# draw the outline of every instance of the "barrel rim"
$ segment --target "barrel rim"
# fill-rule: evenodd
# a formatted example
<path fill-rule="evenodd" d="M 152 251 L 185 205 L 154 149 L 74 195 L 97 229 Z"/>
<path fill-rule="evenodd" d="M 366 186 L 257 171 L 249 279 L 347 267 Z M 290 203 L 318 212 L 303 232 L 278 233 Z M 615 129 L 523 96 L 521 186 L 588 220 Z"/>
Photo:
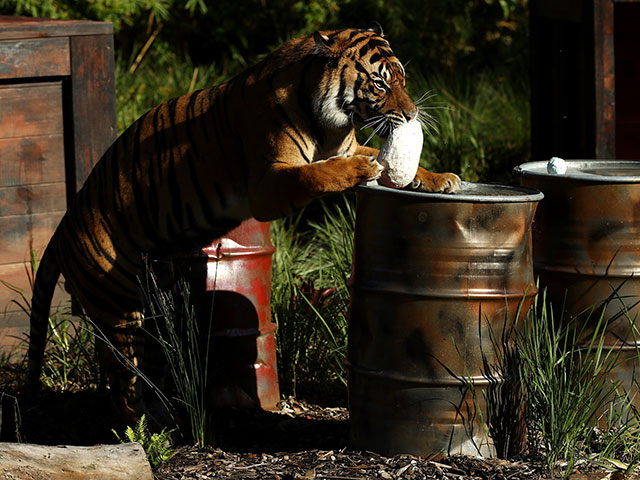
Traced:
<path fill-rule="evenodd" d="M 596 160 L 586 159 L 570 159 L 565 161 L 568 168 L 567 172 L 563 174 L 558 174 L 548 173 L 546 169 L 548 161 L 539 161 L 527 162 L 515 167 L 513 173 L 519 176 L 526 177 L 555 178 L 559 180 L 566 179 L 588 182 L 605 183 L 615 184 L 620 183 L 640 183 L 640 160 L 618 160 L 612 159 L 606 160 L 600 159 Z M 607 169 L 612 171 L 631 168 L 630 167 L 637 169 L 638 175 L 608 175 L 589 172 L 588 170 L 605 170 Z"/>
<path fill-rule="evenodd" d="M 517 186 L 495 183 L 486 183 L 462 182 L 462 188 L 460 192 L 452 194 L 450 193 L 441 193 L 421 192 L 391 188 L 376 184 L 362 184 L 356 187 L 356 193 L 378 193 L 390 195 L 398 195 L 428 202 L 473 203 L 526 203 L 539 202 L 544 198 L 544 194 L 538 190 L 533 188 L 521 186 Z M 505 192 L 501 194 L 464 193 L 465 191 L 481 189 L 495 190 Z"/>

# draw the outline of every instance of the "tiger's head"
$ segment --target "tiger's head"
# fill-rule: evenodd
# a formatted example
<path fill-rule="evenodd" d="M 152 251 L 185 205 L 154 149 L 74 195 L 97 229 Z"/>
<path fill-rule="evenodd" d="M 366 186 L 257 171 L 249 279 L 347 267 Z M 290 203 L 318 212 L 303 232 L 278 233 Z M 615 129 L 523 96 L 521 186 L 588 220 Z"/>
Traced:
<path fill-rule="evenodd" d="M 380 27 L 376 25 L 373 29 L 365 30 L 351 29 L 323 32 L 316 31 L 313 36 L 314 45 L 313 54 L 325 60 L 325 70 L 319 85 L 319 91 L 314 100 L 314 108 L 320 121 L 325 127 L 342 128 L 353 125 L 374 127 L 374 133 L 384 137 L 396 126 L 417 117 L 418 109 L 405 90 L 405 74 L 403 66 L 393 52 Z"/>

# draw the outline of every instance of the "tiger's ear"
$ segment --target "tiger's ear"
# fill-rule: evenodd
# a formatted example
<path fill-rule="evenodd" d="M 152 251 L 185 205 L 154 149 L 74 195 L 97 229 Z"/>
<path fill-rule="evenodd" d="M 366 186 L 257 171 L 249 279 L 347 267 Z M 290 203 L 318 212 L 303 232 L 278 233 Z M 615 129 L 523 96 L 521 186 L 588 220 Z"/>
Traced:
<path fill-rule="evenodd" d="M 329 37 L 323 34 L 319 31 L 314 31 L 313 36 L 316 46 L 322 49 L 326 48 L 327 49 L 332 49 L 332 47 L 334 43 Z"/>
<path fill-rule="evenodd" d="M 384 35 L 383 30 L 381 26 L 377 21 L 373 21 L 370 26 L 369 30 L 372 31 L 378 35 L 382 37 L 384 37 Z"/>

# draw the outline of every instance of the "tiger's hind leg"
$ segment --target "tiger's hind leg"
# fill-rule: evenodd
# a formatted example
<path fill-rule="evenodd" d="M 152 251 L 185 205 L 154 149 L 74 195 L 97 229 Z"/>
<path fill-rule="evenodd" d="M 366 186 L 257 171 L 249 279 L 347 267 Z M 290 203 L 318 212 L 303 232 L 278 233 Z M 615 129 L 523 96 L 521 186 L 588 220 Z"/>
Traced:
<path fill-rule="evenodd" d="M 134 425 L 143 414 L 153 423 L 153 419 L 146 407 L 144 399 L 144 360 L 145 340 L 141 334 L 143 315 L 139 312 L 132 312 L 125 315 L 116 323 L 111 322 L 109 327 L 101 326 L 104 338 L 98 341 L 102 347 L 103 359 L 109 382 L 111 400 L 115 413 L 128 425 Z"/>

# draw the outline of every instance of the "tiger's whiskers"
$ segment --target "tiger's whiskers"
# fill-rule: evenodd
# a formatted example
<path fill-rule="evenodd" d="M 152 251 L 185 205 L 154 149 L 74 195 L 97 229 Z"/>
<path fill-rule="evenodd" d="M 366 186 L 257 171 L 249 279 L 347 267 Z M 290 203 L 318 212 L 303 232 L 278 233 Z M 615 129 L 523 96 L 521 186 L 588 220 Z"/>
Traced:
<path fill-rule="evenodd" d="M 385 132 L 388 127 L 388 118 L 384 115 L 377 115 L 371 118 L 370 118 L 368 122 L 361 127 L 361 129 L 372 128 L 374 129 L 367 139 L 362 145 L 365 147 L 374 136 L 379 134 Z"/>

